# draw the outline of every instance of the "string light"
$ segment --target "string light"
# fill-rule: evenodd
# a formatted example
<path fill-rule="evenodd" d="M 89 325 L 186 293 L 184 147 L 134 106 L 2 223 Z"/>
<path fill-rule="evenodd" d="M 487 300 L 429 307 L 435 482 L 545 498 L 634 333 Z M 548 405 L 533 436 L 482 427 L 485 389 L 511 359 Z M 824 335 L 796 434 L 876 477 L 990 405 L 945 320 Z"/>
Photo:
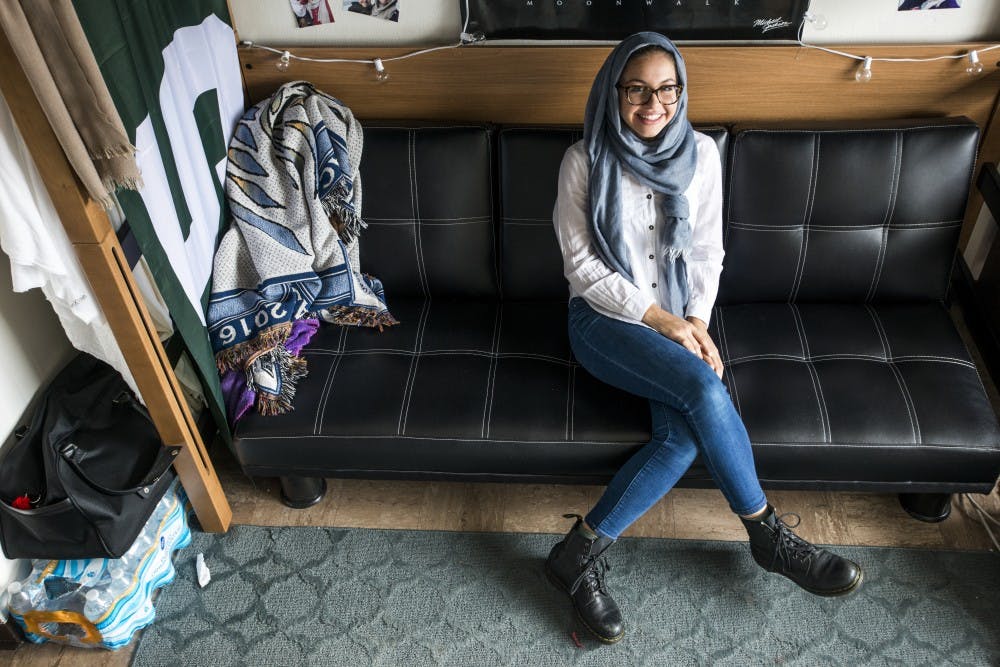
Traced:
<path fill-rule="evenodd" d="M 819 30 L 823 30 L 829 25 L 824 14 L 814 14 L 810 12 L 804 12 L 803 19 L 813 24 L 814 29 Z"/>
<path fill-rule="evenodd" d="M 1000 48 L 1000 44 L 995 44 L 959 54 L 919 58 L 881 58 L 854 54 L 804 42 L 802 36 L 805 24 L 809 23 L 817 30 L 823 30 L 829 25 L 824 15 L 805 12 L 799 27 L 797 41 L 798 45 L 804 48 L 813 49 L 859 61 L 859 66 L 855 73 L 855 79 L 860 82 L 870 82 L 872 78 L 872 63 L 877 62 L 929 62 L 941 60 L 961 60 L 968 59 L 969 63 L 965 70 L 971 76 L 981 75 L 985 69 L 978 54 Z M 387 58 L 360 59 L 334 58 L 323 59 L 297 55 L 287 50 L 282 50 L 245 40 L 240 43 L 242 47 L 261 49 L 280 55 L 275 65 L 280 72 L 285 72 L 289 69 L 291 60 L 296 60 L 323 63 L 352 63 L 367 64 L 373 67 L 376 82 L 385 82 L 390 77 L 384 63 L 408 58 L 440 50 L 456 48 L 484 41 L 486 36 L 481 32 L 468 33 L 470 14 L 467 0 L 465 0 L 465 20 L 457 43 L 423 49 Z"/>
<path fill-rule="evenodd" d="M 276 65 L 277 70 L 284 72 L 288 70 L 290 65 L 290 60 L 291 56 L 290 52 L 286 50 L 282 53 L 280 58 Z"/>
<path fill-rule="evenodd" d="M 966 69 L 967 73 L 973 76 L 975 76 L 983 73 L 984 67 L 979 58 L 977 50 L 971 50 L 968 55 L 970 63 Z"/>
<path fill-rule="evenodd" d="M 380 58 L 375 58 L 373 62 L 376 74 L 375 75 L 376 80 L 380 82 L 384 82 L 388 80 L 389 76 L 385 69 L 383 62 Z"/>
<path fill-rule="evenodd" d="M 245 40 L 241 41 L 240 45 L 245 48 L 255 48 L 279 54 L 279 58 L 275 65 L 278 71 L 285 72 L 289 69 L 291 59 L 305 61 L 323 63 L 350 63 L 369 64 L 373 66 L 375 74 L 375 81 L 384 82 L 388 80 L 389 76 L 384 63 L 408 58 L 440 50 L 454 48 L 485 41 L 485 34 L 481 32 L 468 33 L 468 25 L 470 17 L 468 0 L 464 0 L 465 8 L 465 20 L 457 43 L 423 49 L 388 58 L 357 59 L 335 58 L 323 59 L 297 55 L 286 50 L 282 50 Z"/>
<path fill-rule="evenodd" d="M 871 66 L 873 59 L 872 57 L 866 56 L 861 64 L 855 74 L 855 78 L 858 82 L 865 83 L 870 82 L 872 78 L 872 73 Z"/>
<path fill-rule="evenodd" d="M 958 60 L 969 59 L 970 63 L 965 71 L 974 76 L 983 72 L 984 68 L 977 54 L 1000 48 L 1000 44 L 995 44 L 975 50 L 971 50 L 962 54 L 937 56 L 922 58 L 878 58 L 854 54 L 803 42 L 802 35 L 806 22 L 811 22 L 816 25 L 816 29 L 821 29 L 819 25 L 821 17 L 824 29 L 826 25 L 825 18 L 805 12 L 799 27 L 797 42 L 801 47 L 819 50 L 827 53 L 861 61 L 854 78 L 860 82 L 869 82 L 872 78 L 872 62 L 929 62 L 941 60 Z"/>

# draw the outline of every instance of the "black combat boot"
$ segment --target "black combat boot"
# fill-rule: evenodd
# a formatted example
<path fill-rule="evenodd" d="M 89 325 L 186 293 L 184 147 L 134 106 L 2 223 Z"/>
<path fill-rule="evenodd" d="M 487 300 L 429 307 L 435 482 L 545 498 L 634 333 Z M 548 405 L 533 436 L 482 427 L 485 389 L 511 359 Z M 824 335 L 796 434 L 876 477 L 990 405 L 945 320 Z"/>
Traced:
<path fill-rule="evenodd" d="M 604 581 L 605 572 L 610 568 L 602 554 L 615 540 L 604 537 L 590 539 L 581 531 L 582 517 L 568 513 L 565 518 L 577 518 L 576 522 L 565 538 L 553 547 L 546 562 L 545 569 L 549 579 L 558 588 L 568 593 L 579 617 L 586 627 L 596 638 L 605 643 L 615 643 L 623 637 L 624 629 L 619 607 L 609 594 Z"/>
<path fill-rule="evenodd" d="M 749 535 L 752 555 L 758 564 L 765 569 L 785 576 L 807 591 L 822 596 L 840 596 L 849 594 L 859 587 L 863 578 L 862 570 L 858 564 L 811 544 L 794 534 L 789 526 L 776 516 L 773 508 L 769 505 L 763 518 L 755 520 L 741 519 Z"/>

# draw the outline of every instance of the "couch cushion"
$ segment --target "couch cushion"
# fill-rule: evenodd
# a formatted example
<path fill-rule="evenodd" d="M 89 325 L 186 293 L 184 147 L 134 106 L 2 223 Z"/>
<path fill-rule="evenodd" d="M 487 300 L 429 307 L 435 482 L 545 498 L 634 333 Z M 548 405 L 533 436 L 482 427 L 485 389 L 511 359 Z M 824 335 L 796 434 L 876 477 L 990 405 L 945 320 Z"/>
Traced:
<path fill-rule="evenodd" d="M 265 418 L 251 413 L 236 426 L 237 455 L 248 474 L 350 475 L 603 482 L 650 437 L 647 402 L 597 381 L 571 358 L 566 335 L 566 303 L 559 302 L 401 301 L 396 309 L 403 323 L 384 332 L 324 325 L 304 352 L 310 374 L 301 382 L 293 413 Z M 989 490 L 1000 468 L 1000 433 L 978 375 L 946 311 L 940 305 L 748 304 L 715 308 L 712 329 L 726 364 L 725 382 L 750 434 L 760 478 L 771 488 L 861 488 L 872 491 Z M 697 460 L 681 484 L 711 485 L 710 475 Z"/>
<path fill-rule="evenodd" d="M 290 414 L 264 418 L 252 412 L 234 428 L 234 447 L 245 472 L 252 475 L 352 476 L 605 482 L 650 437 L 647 403 L 597 381 L 571 358 L 566 335 L 566 286 L 551 221 L 559 161 L 576 136 L 573 129 L 514 128 L 500 132 L 502 278 L 492 248 L 489 137 L 485 127 L 366 129 L 365 214 L 371 225 L 362 240 L 362 267 L 384 279 L 391 309 L 402 323 L 383 332 L 324 325 L 303 353 L 310 366 Z M 730 294 L 751 302 L 796 290 L 801 303 L 719 303 L 711 325 L 727 364 L 726 383 L 750 433 L 761 478 L 770 487 L 919 491 L 988 491 L 1000 469 L 1000 432 L 977 374 L 944 308 L 926 295 L 939 295 L 954 249 L 958 178 L 976 132 L 961 123 L 948 127 L 910 125 L 872 131 L 872 145 L 852 141 L 860 133 L 821 134 L 829 131 L 747 134 L 734 156 L 756 166 L 731 169 L 742 179 L 729 213 L 757 210 L 773 199 L 774 215 L 742 226 L 730 216 L 724 282 Z M 871 214 L 877 184 L 855 178 L 849 167 L 876 169 L 888 150 L 892 155 L 882 217 L 874 229 L 833 215 L 834 197 L 824 189 L 833 173 L 866 196 L 843 202 L 843 215 L 861 219 Z M 780 195 L 799 192 L 805 186 L 812 213 L 796 225 Z M 707 471 L 697 460 L 681 484 L 712 485 Z M 773 150 L 787 151 L 790 163 L 775 171 L 764 158 Z M 842 237 L 852 255 L 844 258 L 826 241 Z M 860 294 L 859 303 L 806 303 L 804 295 L 828 302 Z M 794 250 L 794 267 L 781 266 L 784 246 Z M 941 202 L 922 189 L 943 188 Z M 806 186 L 796 174 L 803 164 L 807 167 Z"/>
<path fill-rule="evenodd" d="M 758 301 L 837 301 L 850 302 L 942 299 L 946 292 L 957 245 L 977 149 L 978 128 L 967 119 L 940 119 L 931 121 L 914 120 L 878 128 L 851 129 L 842 123 L 835 128 L 795 129 L 752 128 L 736 131 L 732 144 L 725 227 L 726 255 L 718 302 L 728 304 Z"/>
<path fill-rule="evenodd" d="M 583 137 L 581 128 L 553 127 L 508 127 L 500 130 L 498 138 L 500 165 L 501 276 L 502 294 L 505 299 L 555 299 L 568 297 L 568 286 L 562 270 L 562 258 L 553 227 L 553 211 L 557 193 L 559 168 L 566 149 Z M 716 140 L 724 165 L 727 153 L 728 133 L 724 127 L 709 126 L 695 128 Z"/>
<path fill-rule="evenodd" d="M 420 127 L 366 126 L 361 172 L 363 191 L 363 217 L 368 225 L 360 243 L 362 268 L 382 280 L 390 306 L 399 298 L 445 297 L 496 298 L 497 290 L 491 187 L 492 181 L 491 136 L 486 126 Z"/>
<path fill-rule="evenodd" d="M 408 472 L 413 476 L 460 475 L 527 479 L 543 475 L 603 482 L 650 433 L 647 403 L 595 380 L 572 359 L 566 333 L 566 302 L 400 301 L 393 307 L 402 324 L 379 333 L 371 330 L 323 325 L 303 353 L 310 373 L 300 382 L 293 412 L 268 418 L 251 413 L 237 424 L 235 438 L 238 457 L 249 474 L 277 474 L 275 470 L 299 467 L 305 475 Z"/>
<path fill-rule="evenodd" d="M 851 304 L 750 304 L 716 307 L 711 330 L 726 364 L 725 382 L 748 429 L 761 478 L 768 482 L 844 486 L 854 484 L 872 490 L 897 484 L 946 482 L 989 485 L 1000 467 L 1000 432 L 979 376 L 945 308 L 935 303 L 879 305 Z"/>

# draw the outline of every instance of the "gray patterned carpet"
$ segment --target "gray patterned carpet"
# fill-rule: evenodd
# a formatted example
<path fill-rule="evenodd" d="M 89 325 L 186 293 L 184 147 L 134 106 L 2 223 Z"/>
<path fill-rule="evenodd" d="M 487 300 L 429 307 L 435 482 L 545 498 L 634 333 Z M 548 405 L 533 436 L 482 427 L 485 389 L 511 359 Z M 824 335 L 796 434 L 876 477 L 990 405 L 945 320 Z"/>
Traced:
<path fill-rule="evenodd" d="M 607 648 L 586 637 L 566 599 L 546 582 L 540 566 L 556 536 L 309 528 L 269 528 L 236 526 L 225 537 L 196 532 L 192 545 L 177 554 L 178 579 L 162 591 L 156 603 L 157 620 L 143 632 L 132 665 L 393 665 L 667 665 L 992 665 L 1000 663 L 1000 558 L 997 554 L 874 548 L 840 548 L 867 568 L 862 591 L 844 600 L 821 599 L 802 592 L 782 578 L 766 574 L 753 563 L 744 544 L 651 539 L 623 539 L 611 549 L 610 585 L 629 622 L 625 639 Z M 194 560 L 203 551 L 213 579 L 204 590 L 195 583 Z"/>

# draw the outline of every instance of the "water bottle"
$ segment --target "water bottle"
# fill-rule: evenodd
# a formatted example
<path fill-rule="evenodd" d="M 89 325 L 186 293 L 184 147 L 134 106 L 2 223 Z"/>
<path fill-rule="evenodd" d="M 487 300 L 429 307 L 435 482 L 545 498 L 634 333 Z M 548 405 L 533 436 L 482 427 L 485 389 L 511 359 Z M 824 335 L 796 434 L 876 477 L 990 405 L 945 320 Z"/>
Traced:
<path fill-rule="evenodd" d="M 187 545 L 191 539 L 187 518 L 187 497 L 176 480 L 160 501 L 130 549 L 120 559 L 35 560 L 29 577 L 11 583 L 6 590 L 12 617 L 25 631 L 26 638 L 33 642 L 56 641 L 77 646 L 115 649 L 130 642 L 135 632 L 153 621 L 156 613 L 151 601 L 154 590 L 170 582 L 175 574 L 171 556 L 173 551 Z M 48 612 L 60 612 L 60 621 L 49 621 Z"/>
<path fill-rule="evenodd" d="M 25 589 L 24 584 L 20 581 L 14 581 L 9 584 L 7 588 L 9 596 L 8 608 L 15 614 L 22 616 L 27 612 L 32 611 L 35 607 L 35 598 L 38 596 L 32 596 L 29 591 Z"/>
<path fill-rule="evenodd" d="M 102 617 L 110 607 L 113 600 L 107 591 L 95 588 L 91 588 L 85 595 L 85 601 L 83 609 L 83 615 L 90 621 L 94 623 Z"/>
<path fill-rule="evenodd" d="M 108 569 L 109 580 L 105 589 L 112 600 L 116 600 L 126 592 L 132 583 L 132 579 L 126 574 L 126 570 L 119 566 L 115 566 Z"/>
<path fill-rule="evenodd" d="M 128 551 L 119 560 L 121 561 L 120 565 L 127 570 L 133 570 L 141 566 L 142 562 L 148 557 L 150 551 L 154 546 L 158 521 L 154 525 L 153 521 L 162 517 L 162 512 L 158 506 L 151 519 L 137 537 L 135 541 Z"/>

